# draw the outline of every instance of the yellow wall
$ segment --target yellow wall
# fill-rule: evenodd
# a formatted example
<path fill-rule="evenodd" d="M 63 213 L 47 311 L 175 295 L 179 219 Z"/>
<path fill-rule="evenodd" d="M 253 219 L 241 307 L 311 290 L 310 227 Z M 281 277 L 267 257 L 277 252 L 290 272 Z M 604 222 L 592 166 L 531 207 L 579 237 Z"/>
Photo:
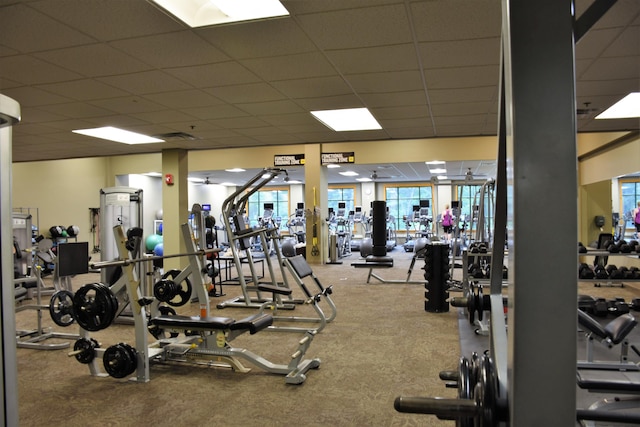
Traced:
<path fill-rule="evenodd" d="M 109 180 L 107 173 L 108 158 L 89 158 L 64 160 L 23 163 L 13 163 L 12 168 L 13 187 L 12 194 L 12 200 L 13 208 L 37 208 L 40 229 L 40 233 L 48 237 L 48 230 L 51 226 L 60 225 L 66 228 L 70 225 L 76 225 L 80 227 L 80 234 L 77 241 L 89 241 L 92 248 L 92 238 L 90 234 L 90 222 L 89 208 L 100 207 L 100 189 L 106 187 Z M 34 214 L 33 224 L 36 225 L 36 219 Z"/>

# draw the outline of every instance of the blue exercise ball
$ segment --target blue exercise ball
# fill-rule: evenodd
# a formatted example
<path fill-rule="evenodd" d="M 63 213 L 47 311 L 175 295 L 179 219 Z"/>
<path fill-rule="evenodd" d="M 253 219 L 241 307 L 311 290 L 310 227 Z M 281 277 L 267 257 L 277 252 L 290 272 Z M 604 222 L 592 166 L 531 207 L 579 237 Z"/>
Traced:
<path fill-rule="evenodd" d="M 154 247 L 153 252 L 155 256 L 163 256 L 163 243 L 159 243 Z"/>

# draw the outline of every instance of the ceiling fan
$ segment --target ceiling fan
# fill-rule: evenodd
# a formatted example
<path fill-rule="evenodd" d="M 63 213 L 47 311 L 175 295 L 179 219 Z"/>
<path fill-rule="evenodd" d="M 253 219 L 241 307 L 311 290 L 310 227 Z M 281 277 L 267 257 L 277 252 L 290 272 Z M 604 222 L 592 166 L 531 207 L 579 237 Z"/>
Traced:
<path fill-rule="evenodd" d="M 214 183 L 210 181 L 209 177 L 206 177 L 204 181 L 200 182 L 197 182 L 196 185 L 207 185 L 214 184 Z"/>
<path fill-rule="evenodd" d="M 463 175 L 459 175 L 449 176 L 450 179 L 457 180 L 463 180 L 467 182 L 486 179 L 490 178 L 486 175 L 481 175 L 475 174 L 473 173 L 471 168 L 467 168 L 467 172 Z"/>
<path fill-rule="evenodd" d="M 372 173 L 370 177 L 372 180 L 385 179 L 391 179 L 391 177 L 385 176 L 380 176 L 378 175 L 376 170 L 372 170 Z"/>

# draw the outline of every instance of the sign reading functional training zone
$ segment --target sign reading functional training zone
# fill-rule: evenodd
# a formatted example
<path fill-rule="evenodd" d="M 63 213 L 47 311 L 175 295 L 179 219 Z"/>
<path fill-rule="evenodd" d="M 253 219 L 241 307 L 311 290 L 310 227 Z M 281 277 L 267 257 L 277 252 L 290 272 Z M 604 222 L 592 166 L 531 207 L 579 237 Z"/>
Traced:
<path fill-rule="evenodd" d="M 293 155 L 274 155 L 274 166 L 296 166 L 305 164 L 305 154 L 297 154 Z"/>
<path fill-rule="evenodd" d="M 334 164 L 340 164 L 355 163 L 355 157 L 354 152 L 345 152 L 341 153 L 321 153 L 321 165 Z"/>

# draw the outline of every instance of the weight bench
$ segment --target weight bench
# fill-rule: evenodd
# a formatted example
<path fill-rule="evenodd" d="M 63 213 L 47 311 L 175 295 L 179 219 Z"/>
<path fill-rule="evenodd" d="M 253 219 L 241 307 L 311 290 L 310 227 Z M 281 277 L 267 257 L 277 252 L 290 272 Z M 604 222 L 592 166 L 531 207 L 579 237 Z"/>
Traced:
<path fill-rule="evenodd" d="M 302 300 L 291 300 L 300 304 L 311 305 L 316 314 L 316 317 L 284 316 L 274 316 L 275 320 L 298 322 L 320 323 L 318 326 L 312 329 L 316 333 L 323 330 L 326 324 L 334 320 L 337 314 L 337 309 L 331 297 L 333 290 L 333 286 L 324 287 L 306 260 L 302 255 L 297 255 L 292 257 L 284 258 L 282 262 L 289 272 L 294 280 L 304 293 L 305 298 Z M 288 332 L 303 332 L 312 328 L 304 327 L 290 327 L 275 325 L 269 329 Z M 276 314 L 279 308 L 268 302 L 262 306 L 262 310 L 269 308 L 273 308 Z M 325 301 L 329 309 L 329 315 L 325 314 L 320 304 Z M 315 287 L 312 291 L 305 281 L 304 278 L 310 278 Z M 267 292 L 270 290 L 259 288 Z M 273 300 L 275 302 L 275 294 Z"/>
<path fill-rule="evenodd" d="M 249 371 L 237 358 L 242 358 L 270 373 L 284 375 L 286 384 L 302 384 L 306 379 L 306 373 L 309 369 L 318 368 L 320 364 L 320 359 L 310 359 L 302 360 L 315 335 L 315 331 L 306 331 L 305 336 L 299 340 L 297 349 L 290 357 L 289 364 L 276 364 L 243 348 L 234 348 L 228 343 L 238 336 L 247 332 L 253 335 L 271 326 L 275 318 L 270 314 L 260 312 L 251 316 L 238 320 L 226 317 L 207 317 L 176 315 L 160 315 L 149 319 L 149 325 L 172 331 L 184 331 L 187 339 L 175 337 L 157 341 L 154 345 L 149 346 L 149 360 L 182 362 L 191 361 L 198 363 L 205 361 L 214 366 L 218 365 L 231 368 L 235 371 L 245 373 Z M 197 331 L 197 337 L 191 334 Z"/>
<path fill-rule="evenodd" d="M 577 417 L 583 426 L 594 426 L 597 424 L 585 420 L 597 421 L 618 422 L 628 424 L 640 424 L 640 414 L 637 409 L 640 405 L 640 398 L 632 395 L 640 394 L 640 371 L 619 371 L 588 369 L 577 371 L 577 383 L 580 388 L 593 393 L 611 393 L 627 395 L 601 399 L 590 405 L 588 409 L 576 409 Z"/>
<path fill-rule="evenodd" d="M 587 360 L 578 362 L 578 368 L 587 369 L 611 369 L 640 370 L 637 365 L 628 361 L 628 354 L 629 344 L 627 338 L 628 334 L 636 327 L 637 321 L 634 316 L 628 313 L 620 316 L 603 326 L 595 319 L 583 311 L 578 309 L 578 321 L 581 327 L 585 329 L 587 336 Z M 606 362 L 594 362 L 592 341 L 598 338 L 603 344 L 609 348 L 619 344 L 621 345 L 620 361 L 616 363 Z"/>
<path fill-rule="evenodd" d="M 232 318 L 224 317 L 208 317 L 202 318 L 198 316 L 168 315 L 160 315 L 150 319 L 149 325 L 166 329 L 198 331 L 235 331 L 241 333 L 249 331 L 252 335 L 269 326 L 273 323 L 273 317 L 268 314 L 260 313 L 237 321 Z"/>

